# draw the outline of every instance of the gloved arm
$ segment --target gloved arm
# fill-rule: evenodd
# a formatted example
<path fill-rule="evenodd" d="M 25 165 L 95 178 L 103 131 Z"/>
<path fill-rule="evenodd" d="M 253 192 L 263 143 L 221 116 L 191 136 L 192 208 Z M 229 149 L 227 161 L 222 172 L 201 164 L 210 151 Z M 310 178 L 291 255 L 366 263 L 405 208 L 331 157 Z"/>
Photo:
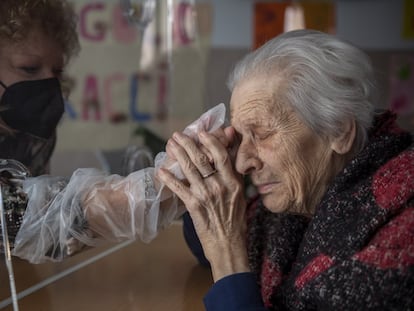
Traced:
<path fill-rule="evenodd" d="M 164 187 L 154 181 L 153 168 L 146 168 L 130 174 L 126 178 L 118 175 L 107 175 L 97 169 L 77 169 L 68 182 L 61 178 L 46 175 L 25 180 L 23 184 L 23 189 L 29 199 L 22 223 L 15 240 L 12 254 L 35 263 L 39 263 L 49 259 L 58 261 L 79 251 L 82 245 L 96 246 L 105 241 L 115 241 L 132 240 L 138 237 L 145 242 L 151 241 L 161 229 L 168 225 L 184 211 L 179 206 L 179 202 L 169 191 L 165 191 Z"/>
<path fill-rule="evenodd" d="M 79 169 L 75 171 L 69 180 L 63 178 L 44 175 L 25 179 L 22 184 L 23 191 L 27 196 L 28 200 L 22 223 L 16 237 L 12 254 L 35 263 L 39 263 L 49 260 L 58 261 L 76 252 L 84 245 L 95 246 L 105 241 L 120 241 L 134 239 L 138 237 L 145 242 L 151 241 L 159 231 L 171 224 L 173 220 L 182 215 L 184 210 L 176 196 L 159 182 L 155 177 L 155 171 L 160 167 L 166 167 L 177 176 L 182 175 L 178 165 L 164 153 L 157 154 L 155 167 L 150 167 L 136 171 L 125 177 L 117 175 L 107 175 L 97 169 Z M 208 111 L 184 130 L 194 135 L 201 129 L 213 131 L 223 125 L 225 116 L 225 109 L 223 103 Z"/>

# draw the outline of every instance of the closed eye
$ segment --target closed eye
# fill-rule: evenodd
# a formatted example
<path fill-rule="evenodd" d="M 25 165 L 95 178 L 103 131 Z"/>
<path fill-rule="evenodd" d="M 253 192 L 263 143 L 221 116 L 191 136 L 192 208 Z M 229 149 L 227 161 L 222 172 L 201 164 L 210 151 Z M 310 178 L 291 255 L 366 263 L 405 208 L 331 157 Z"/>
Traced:
<path fill-rule="evenodd" d="M 33 66 L 23 66 L 19 68 L 23 71 L 27 74 L 31 74 L 29 75 L 35 74 L 39 71 L 39 67 Z"/>
<path fill-rule="evenodd" d="M 252 135 L 255 141 L 261 141 L 265 140 L 271 136 L 274 132 L 272 131 L 257 131 L 257 130 L 252 132 Z"/>

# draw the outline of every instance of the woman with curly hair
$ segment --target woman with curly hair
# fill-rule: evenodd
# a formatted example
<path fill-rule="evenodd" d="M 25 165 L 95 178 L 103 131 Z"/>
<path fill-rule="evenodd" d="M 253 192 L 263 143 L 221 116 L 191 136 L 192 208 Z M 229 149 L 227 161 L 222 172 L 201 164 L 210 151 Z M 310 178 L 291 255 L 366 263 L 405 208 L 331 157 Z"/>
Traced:
<path fill-rule="evenodd" d="M 64 111 L 64 107 L 61 91 L 60 80 L 65 67 L 71 58 L 79 52 L 79 43 L 76 28 L 76 14 L 66 1 L 58 0 L 1 0 L 0 5 L 0 158 L 17 160 L 26 166 L 34 176 L 45 173 L 56 142 L 55 129 Z"/>

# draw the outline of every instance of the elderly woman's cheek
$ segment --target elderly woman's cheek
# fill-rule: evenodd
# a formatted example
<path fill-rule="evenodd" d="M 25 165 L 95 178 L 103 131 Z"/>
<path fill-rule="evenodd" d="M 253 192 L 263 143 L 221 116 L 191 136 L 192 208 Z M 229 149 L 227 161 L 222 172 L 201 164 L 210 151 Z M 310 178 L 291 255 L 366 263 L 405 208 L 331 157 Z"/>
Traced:
<path fill-rule="evenodd" d="M 300 212 L 306 203 L 306 198 L 309 193 L 311 179 L 311 172 L 310 163 L 307 159 L 306 155 L 301 148 L 301 146 L 297 141 L 290 139 L 291 140 L 286 140 L 278 146 L 278 150 L 276 159 L 278 159 L 279 173 L 278 173 L 281 177 L 283 186 L 282 190 L 286 193 L 282 194 L 285 200 L 286 210 L 293 210 L 296 212 Z"/>
<path fill-rule="evenodd" d="M 292 202 L 296 209 L 299 209 L 296 211 L 302 210 L 306 201 L 306 196 L 309 195 L 309 186 L 310 182 L 309 175 L 309 171 L 306 163 L 299 161 L 295 161 L 297 162 L 292 161 L 286 170 L 287 174 L 288 182 L 288 186 L 290 202 Z"/>

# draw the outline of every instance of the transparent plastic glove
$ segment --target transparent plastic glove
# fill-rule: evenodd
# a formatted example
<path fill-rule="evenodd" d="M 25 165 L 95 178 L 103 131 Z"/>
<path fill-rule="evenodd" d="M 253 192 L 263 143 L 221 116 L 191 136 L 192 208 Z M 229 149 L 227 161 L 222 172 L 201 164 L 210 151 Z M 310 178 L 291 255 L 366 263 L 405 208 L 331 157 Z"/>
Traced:
<path fill-rule="evenodd" d="M 117 175 L 108 175 L 96 169 L 77 169 L 69 179 L 44 175 L 39 177 L 28 178 L 23 181 L 23 189 L 28 197 L 28 205 L 14 243 L 13 255 L 20 257 L 34 263 L 39 263 L 49 260 L 58 261 L 79 251 L 84 246 L 95 246 L 105 241 L 115 241 L 132 240 L 138 237 L 145 242 L 150 242 L 157 235 L 159 231 L 168 226 L 184 212 L 184 207 L 174 194 L 156 179 L 154 167 L 148 167 L 132 173 L 125 177 Z M 184 132 L 195 137 L 199 130 L 213 131 L 222 126 L 225 120 L 225 104 L 220 104 L 203 114 L 199 119 L 188 126 Z M 164 152 L 156 156 L 156 166 L 166 166 L 175 174 L 181 173 L 176 162 L 168 158 Z"/>
<path fill-rule="evenodd" d="M 224 104 L 222 102 L 205 113 L 197 120 L 189 125 L 184 129 L 183 133 L 193 138 L 198 143 L 198 133 L 202 131 L 210 132 L 214 132 L 225 124 L 226 109 Z M 178 162 L 170 158 L 169 157 L 166 152 L 159 152 L 155 158 L 155 167 L 157 171 L 160 167 L 164 167 L 171 171 L 178 179 L 183 179 L 184 176 L 179 166 Z"/>

